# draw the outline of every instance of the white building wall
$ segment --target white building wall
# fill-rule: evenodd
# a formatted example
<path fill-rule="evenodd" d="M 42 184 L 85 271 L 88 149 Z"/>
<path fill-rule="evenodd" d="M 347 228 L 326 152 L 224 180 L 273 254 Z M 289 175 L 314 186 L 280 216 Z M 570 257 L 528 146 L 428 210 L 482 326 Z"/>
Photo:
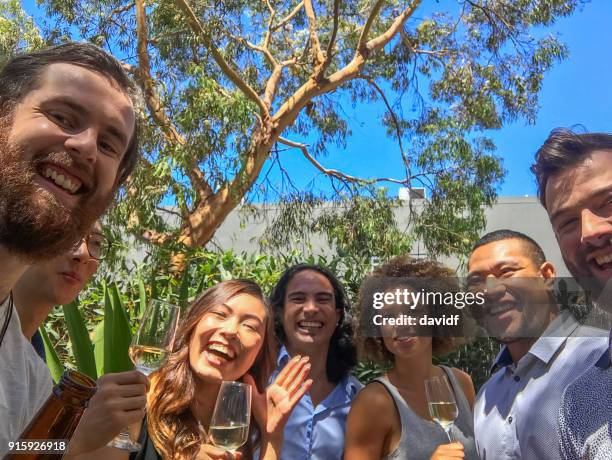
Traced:
<path fill-rule="evenodd" d="M 546 212 L 536 197 L 500 197 L 494 206 L 486 210 L 487 225 L 483 234 L 492 231 L 502 229 L 508 229 L 521 232 L 531 237 L 541 245 L 547 257 L 557 268 L 558 276 L 570 276 L 564 264 Z M 220 227 L 215 235 L 211 246 L 224 250 L 232 250 L 238 253 L 244 252 L 255 253 L 260 251 L 258 240 L 262 236 L 266 226 L 265 222 L 251 220 L 241 223 L 241 218 L 237 211 L 233 211 Z M 320 236 L 315 235 L 308 242 L 311 246 L 315 254 L 324 253 L 328 250 L 325 239 Z M 407 228 L 408 217 L 409 213 L 408 207 L 397 209 L 396 218 L 400 228 Z M 425 257 L 428 253 L 421 243 L 416 242 L 412 251 L 412 256 Z M 453 268 L 458 268 L 459 262 L 456 258 L 441 259 L 441 261 Z M 267 211 L 272 216 L 278 209 L 271 205 Z M 309 248 L 304 246 L 294 248 L 309 253 Z"/>

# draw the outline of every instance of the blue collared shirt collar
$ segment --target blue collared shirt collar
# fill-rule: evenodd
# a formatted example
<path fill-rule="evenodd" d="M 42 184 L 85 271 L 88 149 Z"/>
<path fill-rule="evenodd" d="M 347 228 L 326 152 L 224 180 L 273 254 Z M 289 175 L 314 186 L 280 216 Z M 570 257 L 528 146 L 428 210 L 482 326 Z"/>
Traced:
<path fill-rule="evenodd" d="M 551 322 L 542 334 L 530 349 L 528 353 L 536 357 L 546 364 L 548 364 L 552 358 L 570 335 L 581 325 L 568 310 L 564 310 Z M 507 346 L 503 346 L 490 369 L 491 374 L 497 369 L 514 364 Z"/>
<path fill-rule="evenodd" d="M 276 364 L 277 364 L 277 371 L 281 369 L 287 362 L 290 358 L 289 354 L 285 346 L 283 345 L 282 345 L 279 351 Z"/>
<path fill-rule="evenodd" d="M 597 368 L 608 369 L 612 366 L 612 331 L 611 329 L 609 341 L 609 345 L 607 349 L 596 363 Z"/>

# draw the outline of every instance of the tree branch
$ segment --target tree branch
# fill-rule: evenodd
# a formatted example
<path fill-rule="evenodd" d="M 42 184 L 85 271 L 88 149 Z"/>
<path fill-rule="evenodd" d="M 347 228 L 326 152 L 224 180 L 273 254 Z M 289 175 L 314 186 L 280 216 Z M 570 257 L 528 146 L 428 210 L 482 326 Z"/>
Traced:
<path fill-rule="evenodd" d="M 269 113 L 267 108 L 263 102 L 257 94 L 240 76 L 225 59 L 221 53 L 212 42 L 211 38 L 198 18 L 195 13 L 186 0 L 176 0 L 179 7 L 184 13 L 190 26 L 197 36 L 199 36 L 202 42 L 224 74 L 244 93 L 246 97 L 254 102 L 260 109 L 263 119 L 269 118 Z"/>
<path fill-rule="evenodd" d="M 427 50 L 414 47 L 406 33 L 402 27 L 399 32 L 402 43 L 409 48 L 411 53 L 416 54 L 427 55 L 432 56 L 440 60 L 444 57 L 450 54 L 454 54 L 455 50 L 444 48 L 440 50 Z"/>
<path fill-rule="evenodd" d="M 304 1 L 303 0 L 298 3 L 298 4 L 288 15 L 277 24 L 273 26 L 272 25 L 271 31 L 273 32 L 277 30 L 282 27 L 294 17 L 297 15 L 304 5 Z"/>
<path fill-rule="evenodd" d="M 345 182 L 356 183 L 362 185 L 373 184 L 379 182 L 389 182 L 404 185 L 408 184 L 409 179 L 403 180 L 388 178 L 376 178 L 366 179 L 348 175 L 334 169 L 329 169 L 324 167 L 308 152 L 307 145 L 289 140 L 282 137 L 278 137 L 278 141 L 286 145 L 300 149 L 305 158 L 311 163 L 321 172 L 326 175 L 333 177 Z"/>
<path fill-rule="evenodd" d="M 142 239 L 151 244 L 158 245 L 163 245 L 168 242 L 174 239 L 175 234 L 168 232 L 158 232 L 154 230 L 147 229 L 142 232 L 141 237 Z"/>
<path fill-rule="evenodd" d="M 143 0 L 135 0 L 136 12 L 137 50 L 139 68 L 135 70 L 138 77 L 144 90 L 145 100 L 153 118 L 160 126 L 169 142 L 173 144 L 184 145 L 185 140 L 172 123 L 165 113 L 155 89 L 155 83 L 151 75 L 150 61 L 148 50 L 148 30 L 146 18 L 146 14 Z"/>
<path fill-rule="evenodd" d="M 322 66 L 322 73 L 326 70 L 330 63 L 332 58 L 333 53 L 333 49 L 335 42 L 339 25 L 339 6 L 340 0 L 334 0 L 333 23 L 332 33 L 325 54 L 325 60 Z"/>
<path fill-rule="evenodd" d="M 264 97 L 264 104 L 269 108 L 271 108 L 279 84 L 281 79 L 282 73 L 283 68 L 296 63 L 296 59 L 291 59 L 276 65 L 266 85 Z"/>
<path fill-rule="evenodd" d="M 228 36 L 234 40 L 242 44 L 248 48 L 259 52 L 263 54 L 270 65 L 274 68 L 277 64 L 276 59 L 272 55 L 269 50 L 265 47 L 259 46 L 252 43 L 247 40 L 243 37 L 238 36 L 228 33 Z"/>
<path fill-rule="evenodd" d="M 272 25 L 276 15 L 276 11 L 271 5 L 268 0 L 266 2 L 266 3 L 270 12 L 270 17 L 268 21 L 268 28 L 265 36 L 263 42 L 263 48 L 269 50 L 269 47 L 273 30 L 272 29 Z"/>
<path fill-rule="evenodd" d="M 365 44 L 365 48 L 368 54 L 383 47 L 402 29 L 405 23 L 412 15 L 421 2 L 421 0 L 414 0 L 393 22 L 389 29 L 379 36 L 369 41 Z M 362 36 L 366 41 L 368 37 L 362 35 Z M 370 16 L 369 20 L 373 16 Z M 361 48 L 357 49 L 361 51 Z"/>
<path fill-rule="evenodd" d="M 355 55 L 351 61 L 343 67 L 321 81 L 309 79 L 289 97 L 272 117 L 277 131 L 281 132 L 296 119 L 302 108 L 316 96 L 332 91 L 342 84 L 356 77 L 363 67 L 370 53 L 383 47 L 400 31 L 407 20 L 414 12 L 422 0 L 413 0 L 410 6 L 405 9 L 393 22 L 389 29 L 379 36 L 365 43 L 362 48 L 358 47 Z M 370 23 L 369 28 L 381 6 L 378 2 L 368 19 Z M 366 39 L 364 33 L 361 38 Z"/>
<path fill-rule="evenodd" d="M 384 3 L 384 0 L 378 0 L 372 9 L 365 23 L 358 41 L 357 50 L 359 52 L 365 53 L 367 50 L 367 38 L 371 28 L 374 21 L 378 15 Z"/>
<path fill-rule="evenodd" d="M 113 16 L 121 14 L 130 10 L 135 6 L 135 2 L 132 2 L 124 6 L 113 9 L 109 14 L 109 16 Z"/>
<path fill-rule="evenodd" d="M 152 117 L 160 127 L 166 138 L 171 144 L 175 145 L 184 146 L 186 142 L 185 138 L 180 134 L 165 112 L 156 91 L 154 81 L 151 76 L 151 72 L 148 48 L 148 32 L 145 9 L 143 0 L 135 0 L 136 11 L 137 51 L 139 67 L 135 72 L 143 88 L 146 104 Z M 188 160 L 187 173 L 192 185 L 197 192 L 201 199 L 205 199 L 212 194 L 212 190 L 205 178 L 203 173 L 193 158 L 191 156 Z"/>
<path fill-rule="evenodd" d="M 308 19 L 310 38 L 314 60 L 314 65 L 315 71 L 313 75 L 317 80 L 321 73 L 320 71 L 322 66 L 325 61 L 325 57 L 323 54 L 317 32 L 317 28 L 316 19 L 312 2 L 312 0 L 305 0 L 304 3 L 305 11 Z"/>
<path fill-rule="evenodd" d="M 265 0 L 265 2 L 271 14 L 274 14 L 275 12 L 275 11 L 271 4 L 269 0 Z"/>

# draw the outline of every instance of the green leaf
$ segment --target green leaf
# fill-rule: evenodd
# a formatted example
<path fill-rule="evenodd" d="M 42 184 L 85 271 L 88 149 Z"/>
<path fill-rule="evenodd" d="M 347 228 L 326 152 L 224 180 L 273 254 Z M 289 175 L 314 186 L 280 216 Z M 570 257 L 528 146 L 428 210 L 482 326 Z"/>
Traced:
<path fill-rule="evenodd" d="M 95 327 L 93 331 L 93 341 L 94 355 L 96 363 L 96 370 L 98 375 L 104 375 L 104 347 L 105 343 L 104 336 L 104 327 L 105 321 L 100 321 Z"/>
<path fill-rule="evenodd" d="M 178 300 L 181 311 L 181 313 L 185 311 L 188 305 L 189 292 L 189 288 L 191 280 L 189 269 L 189 263 L 185 268 L 182 280 L 179 289 Z"/>
<path fill-rule="evenodd" d="M 86 325 L 79 311 L 77 302 L 75 301 L 68 305 L 63 306 L 64 315 L 66 324 L 71 341 L 77 367 L 78 370 L 97 380 L 97 374 L 93 346 L 90 339 Z"/>
<path fill-rule="evenodd" d="M 109 288 L 110 292 L 111 301 L 113 308 L 113 332 L 112 336 L 113 340 L 112 346 L 113 354 L 112 366 L 113 372 L 121 372 L 130 370 L 134 368 L 133 364 L 129 358 L 129 348 L 132 337 L 130 323 L 128 315 L 121 301 L 120 294 L 116 284 L 112 284 Z"/>
<path fill-rule="evenodd" d="M 204 290 L 208 277 L 205 273 L 201 278 L 199 283 L 196 289 L 195 293 L 196 297 Z"/>
<path fill-rule="evenodd" d="M 156 278 L 154 270 L 151 275 L 150 284 L 151 296 L 149 297 L 153 299 L 158 298 L 158 287 Z M 139 313 L 143 314 L 144 312 L 141 305 L 141 309 L 142 311 Z"/>
<path fill-rule="evenodd" d="M 42 325 L 39 329 L 42 337 L 45 351 L 47 365 L 49 368 L 53 381 L 57 383 L 61 377 L 64 371 L 64 367 L 63 367 L 59 358 L 52 345 L 44 325 Z"/>
<path fill-rule="evenodd" d="M 138 273 L 137 278 L 139 290 L 139 311 L 137 312 L 137 316 L 141 317 L 145 310 L 147 303 L 147 297 L 145 285 L 141 273 Z"/>
<path fill-rule="evenodd" d="M 102 283 L 103 288 L 104 306 L 104 317 L 103 336 L 104 340 L 103 345 L 103 370 L 102 374 L 116 372 L 113 366 L 113 348 L 112 344 L 113 340 L 113 305 L 109 293 L 109 287 L 104 280 Z"/>

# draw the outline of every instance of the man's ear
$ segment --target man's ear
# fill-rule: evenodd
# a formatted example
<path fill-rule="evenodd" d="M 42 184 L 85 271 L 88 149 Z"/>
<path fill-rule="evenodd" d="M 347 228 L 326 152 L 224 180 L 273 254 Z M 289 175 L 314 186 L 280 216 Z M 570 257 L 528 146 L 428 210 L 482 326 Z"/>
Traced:
<path fill-rule="evenodd" d="M 556 269 L 554 265 L 550 262 L 546 260 L 539 268 L 539 272 L 542 277 L 546 280 L 548 285 L 550 281 L 550 284 L 554 283 L 554 280 L 556 276 Z"/>

